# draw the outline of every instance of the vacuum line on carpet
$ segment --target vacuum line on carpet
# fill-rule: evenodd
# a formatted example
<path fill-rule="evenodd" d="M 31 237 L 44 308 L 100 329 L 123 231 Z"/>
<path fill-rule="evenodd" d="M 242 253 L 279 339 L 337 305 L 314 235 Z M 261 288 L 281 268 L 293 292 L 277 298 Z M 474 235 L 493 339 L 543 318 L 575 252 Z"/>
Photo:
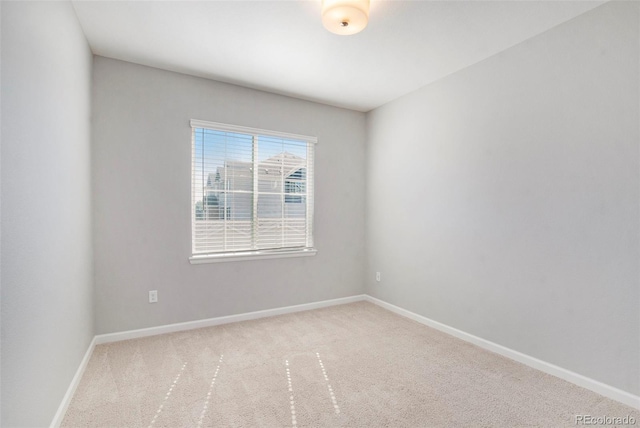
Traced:
<path fill-rule="evenodd" d="M 198 427 L 202 427 L 203 420 L 206 413 L 211 396 L 216 379 L 223 359 L 223 355 L 221 354 L 214 374 L 208 391 L 205 403 L 198 422 Z"/>
<path fill-rule="evenodd" d="M 153 427 L 153 426 L 156 421 L 173 390 L 180 378 L 182 373 L 186 367 L 187 363 L 185 362 L 180 370 L 180 371 L 174 380 L 167 393 L 163 401 L 160 405 L 149 426 L 149 428 Z"/>
<path fill-rule="evenodd" d="M 340 409 L 336 399 L 327 374 L 319 353 L 316 353 L 317 358 L 321 369 L 329 391 L 330 397 L 332 401 L 335 413 L 338 414 L 340 413 Z"/>
<path fill-rule="evenodd" d="M 293 427 L 296 427 L 297 424 L 296 419 L 295 405 L 292 385 L 288 360 L 285 360 L 286 371 L 288 383 L 288 389 L 290 396 L 290 405 L 292 424 Z"/>

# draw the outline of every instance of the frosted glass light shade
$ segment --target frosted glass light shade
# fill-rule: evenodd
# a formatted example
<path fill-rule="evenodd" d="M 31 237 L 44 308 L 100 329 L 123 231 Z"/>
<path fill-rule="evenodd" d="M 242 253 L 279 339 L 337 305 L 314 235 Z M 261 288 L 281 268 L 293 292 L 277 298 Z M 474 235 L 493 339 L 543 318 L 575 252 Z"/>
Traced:
<path fill-rule="evenodd" d="M 369 0 L 322 0 L 322 19 L 324 27 L 330 32 L 341 35 L 349 35 L 357 33 L 361 31 L 367 26 L 369 14 Z"/>

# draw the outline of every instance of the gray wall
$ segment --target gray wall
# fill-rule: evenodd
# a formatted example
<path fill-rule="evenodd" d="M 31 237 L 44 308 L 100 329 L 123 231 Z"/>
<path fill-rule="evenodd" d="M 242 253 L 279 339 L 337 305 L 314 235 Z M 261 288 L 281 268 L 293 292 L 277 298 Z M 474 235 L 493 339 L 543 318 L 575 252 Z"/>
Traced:
<path fill-rule="evenodd" d="M 70 2 L 2 2 L 2 57 L 1 80 L 2 102 L 1 192 L 2 204 L 1 219 L 1 301 L 2 383 L 1 388 L 2 426 L 49 426 L 93 336 L 90 180 L 90 107 L 92 56 Z"/>
<path fill-rule="evenodd" d="M 440 322 L 636 394 L 640 394 L 639 237 L 639 4 L 625 2 L 606 4 L 519 45 L 368 113 L 367 118 L 367 225 L 368 255 L 366 279 L 367 293 Z M 375 271 L 382 271 L 382 282 L 375 283 Z"/>
<path fill-rule="evenodd" d="M 221 316 L 360 294 L 364 289 L 364 206 L 365 114 L 100 57 L 94 58 L 93 120 L 92 124 L 96 334 L 105 333 Z M 244 261 L 199 265 L 189 265 L 191 234 L 190 209 L 191 131 L 188 121 L 192 118 L 307 135 L 317 136 L 315 184 L 315 243 L 318 253 L 315 257 Z M 148 304 L 148 290 L 158 289 L 159 303 Z"/>

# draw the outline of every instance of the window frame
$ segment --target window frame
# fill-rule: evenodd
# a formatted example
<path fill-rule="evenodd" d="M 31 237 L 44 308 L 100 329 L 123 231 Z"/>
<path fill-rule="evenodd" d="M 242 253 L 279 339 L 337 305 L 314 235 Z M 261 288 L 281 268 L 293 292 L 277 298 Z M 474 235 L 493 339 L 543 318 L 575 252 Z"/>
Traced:
<path fill-rule="evenodd" d="M 314 214 L 314 180 L 315 146 L 318 141 L 316 137 L 255 128 L 200 120 L 190 119 L 191 135 L 191 153 L 190 160 L 191 164 L 190 187 L 191 237 L 191 254 L 189 258 L 190 264 L 195 264 L 262 259 L 314 256 L 317 252 L 314 246 L 314 230 L 313 226 Z M 194 247 L 196 219 L 196 203 L 194 199 L 194 161 L 196 153 L 195 134 L 195 129 L 207 129 L 215 131 L 236 133 L 250 135 L 254 138 L 259 136 L 285 139 L 306 142 L 311 149 L 311 154 L 307 153 L 307 164 L 305 170 L 306 180 L 312 180 L 305 182 L 306 198 L 310 201 L 306 204 L 305 225 L 308 230 L 307 236 L 307 245 L 303 247 L 287 247 L 272 249 L 255 249 L 209 253 L 196 253 Z M 258 219 L 252 218 L 252 224 Z M 253 187 L 252 193 L 258 191 Z M 284 180 L 282 184 L 284 192 Z"/>

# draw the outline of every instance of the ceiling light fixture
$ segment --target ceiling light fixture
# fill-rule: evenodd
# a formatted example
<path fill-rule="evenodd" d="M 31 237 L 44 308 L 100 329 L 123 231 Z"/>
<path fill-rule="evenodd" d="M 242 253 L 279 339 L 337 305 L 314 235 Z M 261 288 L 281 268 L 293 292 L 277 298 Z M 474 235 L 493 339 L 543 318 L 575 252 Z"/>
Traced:
<path fill-rule="evenodd" d="M 349 35 L 357 33 L 361 31 L 367 26 L 369 14 L 369 0 L 322 0 L 322 19 L 324 27 L 330 32 L 341 35 Z"/>

